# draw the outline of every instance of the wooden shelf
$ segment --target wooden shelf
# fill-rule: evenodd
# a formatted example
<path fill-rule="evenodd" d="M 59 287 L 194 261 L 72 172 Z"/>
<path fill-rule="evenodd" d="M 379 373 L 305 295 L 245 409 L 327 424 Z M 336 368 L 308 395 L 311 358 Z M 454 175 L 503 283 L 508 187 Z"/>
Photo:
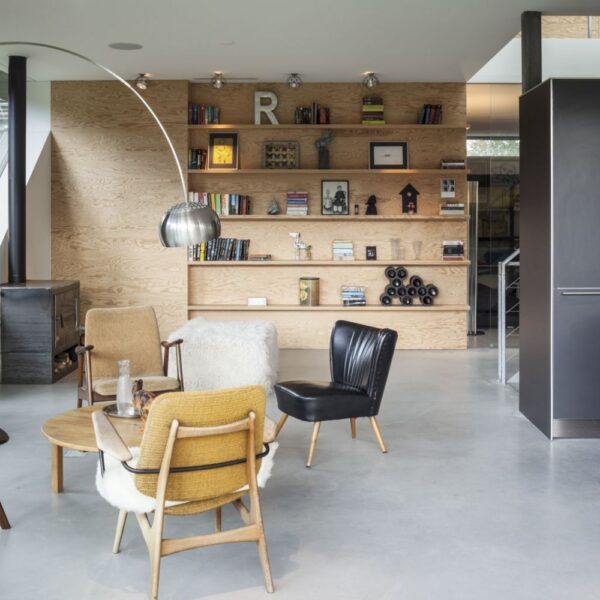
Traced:
<path fill-rule="evenodd" d="M 317 174 L 323 175 L 348 174 L 366 174 L 389 175 L 451 175 L 468 174 L 468 169 L 362 169 L 264 169 L 188 169 L 188 174 L 193 175 L 237 175 L 258 174 L 263 175 L 267 174 L 278 175 Z"/>
<path fill-rule="evenodd" d="M 394 312 L 401 311 L 405 312 L 410 311 L 433 312 L 467 312 L 470 306 L 462 305 L 436 305 L 426 306 L 418 304 L 407 306 L 398 305 L 386 306 L 380 305 L 358 306 L 329 305 L 313 306 L 287 305 L 250 306 L 244 305 L 232 305 L 222 304 L 220 305 L 188 305 L 188 311 L 195 311 L 213 312 L 234 311 L 275 312 L 295 312 L 299 311 L 304 312 Z"/>
<path fill-rule="evenodd" d="M 364 215 L 345 215 L 341 216 L 335 215 L 308 215 L 302 216 L 279 214 L 281 215 L 223 215 L 219 218 L 225 221 L 246 221 L 250 222 L 263 221 L 367 221 L 436 221 L 444 222 L 449 221 L 464 221 L 468 220 L 468 215 L 410 215 L 406 214 L 402 215 L 374 215 L 370 216 Z"/>
<path fill-rule="evenodd" d="M 390 130 L 415 129 L 427 129 L 438 130 L 442 129 L 466 131 L 470 127 L 466 125 L 426 124 L 409 123 L 405 124 L 394 124 L 390 123 L 374 125 L 343 123 L 336 123 L 334 124 L 263 124 L 259 125 L 253 124 L 205 124 L 197 125 L 189 124 L 188 128 L 192 130 L 196 129 L 213 130 L 276 130 L 311 129 L 352 130 L 369 131 L 385 129 Z"/>
<path fill-rule="evenodd" d="M 442 267 L 466 266 L 470 265 L 470 261 L 466 260 L 460 261 L 446 261 L 440 260 L 436 261 L 418 260 L 393 260 L 352 260 L 316 260 L 306 261 L 284 260 L 256 261 L 249 260 L 243 261 L 189 261 L 188 265 L 192 267 L 277 267 L 285 266 L 288 267 L 304 267 L 316 266 L 339 267 L 371 267 L 384 268 L 392 264 L 396 264 L 408 267 L 423 267 L 427 266 Z"/>

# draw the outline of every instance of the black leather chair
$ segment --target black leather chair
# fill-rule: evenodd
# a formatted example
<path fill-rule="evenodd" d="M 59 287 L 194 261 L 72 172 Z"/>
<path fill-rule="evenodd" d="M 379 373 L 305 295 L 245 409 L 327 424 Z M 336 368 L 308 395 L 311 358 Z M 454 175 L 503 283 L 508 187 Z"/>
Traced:
<path fill-rule="evenodd" d="M 10 529 L 11 527 L 7 517 L 5 513 L 1 503 L 0 504 L 0 529 Z M 0 445 L 8 442 L 9 438 L 8 434 L 4 430 L 0 429 Z"/>
<path fill-rule="evenodd" d="M 379 329 L 346 321 L 337 321 L 332 332 L 330 344 L 330 356 L 331 382 L 288 381 L 276 384 L 275 389 L 279 408 L 283 413 L 276 430 L 277 435 L 290 415 L 301 420 L 314 423 L 306 467 L 311 467 L 321 422 L 331 420 L 350 419 L 352 437 L 356 438 L 356 418 L 368 417 L 383 454 L 387 451 L 376 420 L 392 360 L 398 332 L 388 329 Z"/>

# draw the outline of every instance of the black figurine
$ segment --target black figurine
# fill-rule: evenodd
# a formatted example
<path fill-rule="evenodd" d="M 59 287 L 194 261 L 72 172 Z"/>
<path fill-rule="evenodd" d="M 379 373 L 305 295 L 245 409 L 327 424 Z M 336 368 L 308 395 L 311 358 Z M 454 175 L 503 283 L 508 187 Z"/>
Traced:
<path fill-rule="evenodd" d="M 365 214 L 368 215 L 376 215 L 378 214 L 376 204 L 376 197 L 375 195 L 371 195 L 366 202 L 367 206 Z"/>
<path fill-rule="evenodd" d="M 402 199 L 402 213 L 415 214 L 417 213 L 417 198 L 420 193 L 409 182 L 399 193 Z"/>

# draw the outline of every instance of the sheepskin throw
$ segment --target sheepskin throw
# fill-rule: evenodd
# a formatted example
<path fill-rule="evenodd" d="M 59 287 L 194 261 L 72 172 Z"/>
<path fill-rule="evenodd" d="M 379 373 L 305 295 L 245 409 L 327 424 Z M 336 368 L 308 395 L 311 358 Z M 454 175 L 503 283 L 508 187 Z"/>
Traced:
<path fill-rule="evenodd" d="M 268 321 L 255 320 L 239 321 L 215 321 L 200 317 L 191 320 L 170 335 L 169 340 L 183 339 L 182 350 L 183 375 L 185 389 L 189 391 L 222 389 L 256 384 L 264 386 L 268 396 L 273 396 L 273 385 L 277 381 L 278 363 L 278 350 L 277 331 L 275 325 Z M 169 373 L 176 377 L 175 362 L 170 360 Z"/>

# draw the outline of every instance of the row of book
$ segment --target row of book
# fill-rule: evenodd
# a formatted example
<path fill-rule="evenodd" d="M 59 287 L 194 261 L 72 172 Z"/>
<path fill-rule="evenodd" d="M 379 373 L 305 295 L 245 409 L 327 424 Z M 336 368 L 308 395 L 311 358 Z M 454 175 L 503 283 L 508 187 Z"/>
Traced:
<path fill-rule="evenodd" d="M 294 124 L 330 124 L 330 109 L 314 102 L 311 107 L 298 106 L 295 110 L 294 117 Z"/>
<path fill-rule="evenodd" d="M 212 106 L 201 104 L 196 104 L 190 102 L 188 106 L 188 123 L 193 125 L 204 124 L 219 124 L 220 120 L 220 111 L 219 107 Z"/>
<path fill-rule="evenodd" d="M 303 216 L 308 215 L 308 192 L 301 192 L 288 192 L 286 198 L 287 203 L 286 210 L 286 215 L 299 216 Z"/>
<path fill-rule="evenodd" d="M 465 169 L 465 160 L 461 159 L 443 159 L 440 164 L 440 169 Z"/>
<path fill-rule="evenodd" d="M 350 240 L 333 240 L 332 245 L 332 256 L 333 260 L 354 260 L 354 253 L 353 242 Z"/>
<path fill-rule="evenodd" d="M 465 204 L 460 202 L 447 202 L 442 204 L 440 208 L 440 215 L 465 215 Z"/>
<path fill-rule="evenodd" d="M 188 169 L 206 169 L 207 150 L 203 149 L 198 149 L 190 148 L 188 151 Z"/>
<path fill-rule="evenodd" d="M 464 242 L 460 240 L 449 240 L 443 241 L 442 248 L 443 249 L 442 256 L 443 261 L 459 261 L 464 260 Z"/>
<path fill-rule="evenodd" d="M 380 97 L 364 97 L 362 103 L 362 124 L 369 125 L 385 124 L 383 99 Z"/>
<path fill-rule="evenodd" d="M 250 243 L 250 239 L 222 238 L 219 238 L 198 244 L 194 245 L 188 247 L 188 261 L 193 262 L 216 261 L 244 261 L 248 260 L 248 252 Z"/>
<path fill-rule="evenodd" d="M 419 115 L 418 124 L 442 124 L 443 106 L 440 104 L 432 105 L 434 104 L 425 104 L 422 108 Z"/>
<path fill-rule="evenodd" d="M 341 294 L 342 304 L 345 306 L 366 306 L 366 300 L 365 287 L 361 286 L 342 286 L 341 290 Z"/>
<path fill-rule="evenodd" d="M 212 192 L 188 192 L 188 198 L 190 202 L 197 202 L 204 206 L 208 206 L 220 216 L 237 215 L 247 215 L 251 214 L 251 201 L 250 196 L 243 194 L 239 194 Z"/>

